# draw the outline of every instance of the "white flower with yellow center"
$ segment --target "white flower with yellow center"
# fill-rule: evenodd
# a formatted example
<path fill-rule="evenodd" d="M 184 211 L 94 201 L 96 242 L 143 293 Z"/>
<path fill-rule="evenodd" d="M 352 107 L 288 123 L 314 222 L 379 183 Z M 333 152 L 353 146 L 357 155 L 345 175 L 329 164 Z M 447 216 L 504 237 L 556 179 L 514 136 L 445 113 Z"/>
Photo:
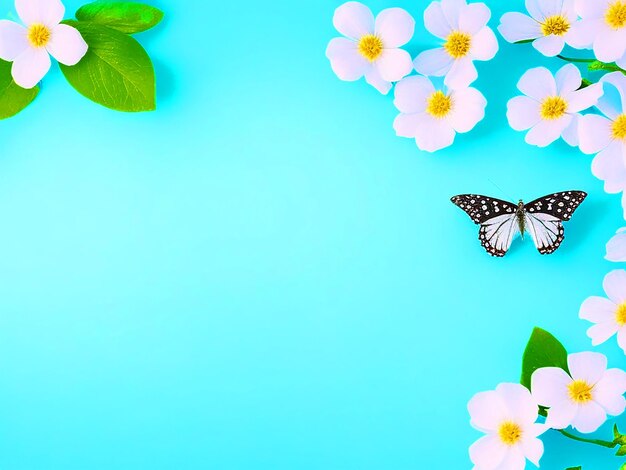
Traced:
<path fill-rule="evenodd" d="M 545 56 L 555 56 L 561 53 L 571 34 L 572 27 L 579 18 L 575 10 L 575 0 L 526 0 L 526 8 L 530 16 L 516 12 L 509 12 L 502 16 L 498 30 L 507 41 L 511 43 L 530 40 L 535 48 Z"/>
<path fill-rule="evenodd" d="M 29 89 L 34 87 L 47 73 L 51 65 L 50 54 L 60 63 L 71 66 L 77 64 L 87 51 L 87 45 L 80 34 L 75 28 L 60 23 L 63 19 L 65 8 L 59 0 L 15 0 L 15 6 L 18 14 L 25 26 L 6 20 L 0 20 L 0 58 L 6 61 L 13 62 L 12 69 L 13 80 L 20 86 Z"/>
<path fill-rule="evenodd" d="M 603 287 L 608 298 L 595 296 L 590 297 L 584 301 L 581 306 L 579 315 L 581 319 L 587 320 L 595 324 L 586 331 L 588 335 L 592 340 L 592 344 L 595 346 L 605 342 L 610 338 L 617 334 L 617 340 L 620 347 L 626 352 L 626 271 L 622 270 L 613 270 L 604 277 Z"/>
<path fill-rule="evenodd" d="M 497 386 L 495 391 L 482 392 L 475 395 L 470 401 L 468 405 L 472 426 L 486 435 L 474 443 L 469 450 L 471 460 L 475 466 L 474 470 L 524 470 L 527 460 L 538 466 L 544 451 L 543 443 L 538 437 L 548 428 L 535 422 L 538 416 L 538 406 L 528 390 L 520 384 L 504 383 Z"/>
<path fill-rule="evenodd" d="M 428 78 L 421 76 L 411 76 L 405 78 L 396 85 L 394 104 L 401 113 L 396 118 L 394 122 L 394 128 L 398 136 L 414 138 L 418 147 L 422 150 L 432 152 L 447 147 L 453 143 L 456 133 L 462 133 L 469 132 L 480 121 L 484 118 L 487 101 L 479 91 L 473 88 L 466 88 L 454 90 L 445 88 L 437 90 Z"/>
<path fill-rule="evenodd" d="M 567 361 L 569 373 L 558 367 L 541 368 L 534 372 L 531 379 L 532 394 L 539 404 L 549 408 L 546 425 L 555 429 L 564 429 L 570 425 L 582 433 L 590 433 L 595 431 L 607 420 L 607 414 L 615 416 L 622 414 L 626 408 L 626 399 L 622 396 L 626 391 L 626 372 L 619 369 L 607 369 L 607 358 L 603 354 L 592 352 L 569 354 Z"/>
<path fill-rule="evenodd" d="M 626 0 L 576 0 L 576 11 L 582 19 L 572 27 L 569 44 L 575 47 L 582 48 L 592 47 L 597 60 L 608 63 L 615 62 L 622 68 L 626 68 Z"/>
<path fill-rule="evenodd" d="M 409 42 L 413 35 L 415 22 L 405 10 L 398 8 L 384 9 L 375 19 L 369 8 L 358 2 L 347 2 L 336 9 L 333 20 L 334 27 L 346 37 L 332 39 L 327 46 L 326 54 L 336 75 L 342 80 L 355 81 L 364 76 L 367 82 L 384 94 L 388 93 L 391 88 L 391 83 L 398 81 L 411 72 L 412 64 L 410 55 L 399 47 Z"/>
<path fill-rule="evenodd" d="M 578 128 L 579 112 L 595 105 L 602 94 L 602 86 L 595 84 L 581 89 L 582 81 L 580 71 L 572 64 L 568 64 L 563 67 L 553 76 L 548 69 L 541 67 L 530 69 L 523 75 L 518 83 L 517 87 L 526 96 L 518 96 L 511 99 L 507 105 L 507 117 L 510 125 L 514 130 L 521 131 L 529 130 L 525 139 L 528 144 L 544 147 L 561 137 L 569 144 L 573 146 L 578 145 Z"/>
<path fill-rule="evenodd" d="M 483 3 L 467 4 L 465 0 L 442 0 L 438 2 L 432 2 L 424 12 L 424 20 L 426 28 L 430 33 L 444 41 L 442 47 L 425 51 L 419 54 L 414 62 L 415 69 L 420 73 L 427 76 L 445 76 L 444 84 L 451 88 L 459 88 L 466 87 L 476 80 L 478 76 L 477 71 L 473 63 L 474 60 L 486 61 L 492 59 L 498 51 L 498 42 L 493 32 L 487 25 L 491 15 L 489 8 Z"/>

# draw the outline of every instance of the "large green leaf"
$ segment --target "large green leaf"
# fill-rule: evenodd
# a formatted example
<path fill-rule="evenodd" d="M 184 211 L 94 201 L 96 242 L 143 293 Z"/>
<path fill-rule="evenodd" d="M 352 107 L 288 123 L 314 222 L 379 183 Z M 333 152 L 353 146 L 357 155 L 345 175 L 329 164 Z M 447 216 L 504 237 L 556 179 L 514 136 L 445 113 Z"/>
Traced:
<path fill-rule="evenodd" d="M 0 60 L 0 119 L 5 119 L 13 116 L 17 114 L 29 105 L 35 98 L 40 90 L 38 86 L 31 89 L 24 89 L 17 85 L 12 78 L 11 71 L 12 64 L 6 61 Z"/>
<path fill-rule="evenodd" d="M 149 5 L 139 3 L 127 2 L 117 2 L 97 1 L 83 6 L 76 12 L 76 18 L 81 21 L 91 22 L 107 26 L 128 34 L 132 34 L 145 31 L 155 26 L 162 20 L 164 15 L 162 11 Z"/>
<path fill-rule="evenodd" d="M 535 370 L 545 367 L 559 367 L 569 373 L 567 363 L 567 352 L 563 345 L 550 333 L 540 328 L 535 327 L 527 345 L 523 356 L 522 373 L 520 383 L 529 389 L 531 385 L 531 377 Z"/>
<path fill-rule="evenodd" d="M 70 84 L 84 96 L 102 105 L 115 110 L 131 112 L 150 111 L 156 109 L 155 84 L 155 76 L 152 62 L 143 47 L 132 37 L 108 27 L 91 23 L 72 21 L 65 22 L 78 29 L 89 46 L 88 52 L 76 66 L 61 65 L 61 70 Z"/>

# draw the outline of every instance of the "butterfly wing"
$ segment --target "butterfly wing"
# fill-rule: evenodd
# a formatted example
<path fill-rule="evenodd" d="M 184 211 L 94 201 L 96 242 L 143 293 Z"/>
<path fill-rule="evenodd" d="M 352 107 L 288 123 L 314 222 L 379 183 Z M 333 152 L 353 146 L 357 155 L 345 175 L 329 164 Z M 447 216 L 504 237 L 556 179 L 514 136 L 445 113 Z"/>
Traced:
<path fill-rule="evenodd" d="M 479 236 L 480 243 L 490 255 L 498 257 L 504 256 L 508 250 L 515 236 L 519 231 L 519 226 L 516 215 L 517 206 L 509 202 L 485 196 L 472 194 L 453 196 L 451 201 L 469 215 L 475 223 L 480 225 Z"/>
<path fill-rule="evenodd" d="M 587 196 L 586 192 L 578 191 L 568 191 L 551 194 L 535 200 L 529 203 L 524 206 L 525 214 L 525 224 L 538 250 L 542 254 L 551 254 L 559 248 L 564 239 L 564 228 L 562 222 L 570 220 L 574 212 Z"/>

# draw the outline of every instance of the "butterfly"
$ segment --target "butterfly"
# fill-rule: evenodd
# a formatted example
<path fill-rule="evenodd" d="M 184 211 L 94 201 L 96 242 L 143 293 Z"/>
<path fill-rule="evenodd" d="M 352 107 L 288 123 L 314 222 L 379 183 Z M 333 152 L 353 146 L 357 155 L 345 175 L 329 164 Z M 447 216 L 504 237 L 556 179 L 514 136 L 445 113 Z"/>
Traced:
<path fill-rule="evenodd" d="M 517 205 L 513 203 L 485 196 L 473 194 L 465 194 L 452 197 L 451 201 L 469 215 L 475 223 L 480 225 L 479 234 L 480 243 L 490 255 L 497 257 L 504 257 L 516 235 L 520 233 L 523 240 L 525 232 L 529 232 L 540 254 L 550 254 L 557 250 L 564 238 L 564 229 L 562 222 L 570 220 L 574 212 L 588 195 L 582 191 L 567 191 L 556 193 L 539 198 L 527 204 L 520 200 Z"/>

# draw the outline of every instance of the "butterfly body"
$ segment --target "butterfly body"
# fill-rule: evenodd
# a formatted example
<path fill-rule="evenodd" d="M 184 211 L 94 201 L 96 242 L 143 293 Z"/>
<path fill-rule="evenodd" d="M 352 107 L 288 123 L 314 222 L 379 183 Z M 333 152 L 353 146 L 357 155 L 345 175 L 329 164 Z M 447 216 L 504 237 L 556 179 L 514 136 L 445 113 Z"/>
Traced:
<path fill-rule="evenodd" d="M 525 233 L 529 233 L 540 253 L 545 254 L 553 253 L 560 245 L 564 238 L 564 229 L 562 223 L 569 220 L 577 208 L 587 196 L 586 192 L 578 191 L 566 191 L 548 195 L 525 204 L 521 199 L 517 204 L 477 194 L 467 194 L 455 196 L 450 200 L 467 213 L 476 224 L 480 225 L 479 234 L 479 239 L 482 245 L 490 255 L 498 257 L 504 256 L 508 250 L 513 239 L 519 234 L 523 240 Z"/>

